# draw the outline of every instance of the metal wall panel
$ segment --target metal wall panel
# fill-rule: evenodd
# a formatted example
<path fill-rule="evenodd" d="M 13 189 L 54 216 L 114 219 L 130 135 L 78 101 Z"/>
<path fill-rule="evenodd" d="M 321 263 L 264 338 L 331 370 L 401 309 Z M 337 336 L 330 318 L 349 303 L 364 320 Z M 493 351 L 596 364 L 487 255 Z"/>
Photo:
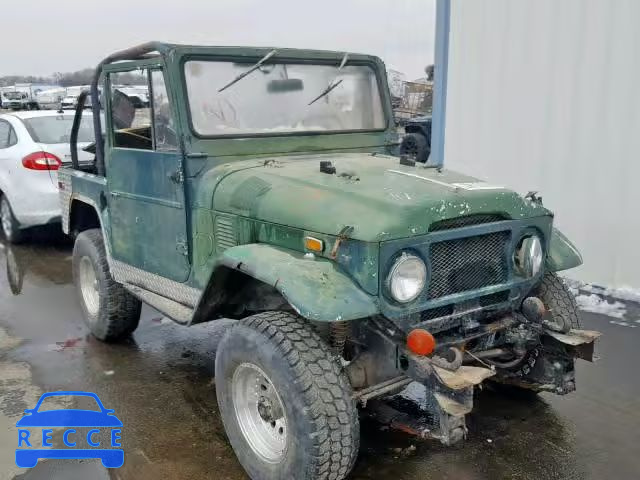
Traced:
<path fill-rule="evenodd" d="M 640 287 L 640 56 L 640 1 L 631 0 L 453 0 L 451 4 L 450 46 L 448 70 L 445 164 L 450 169 L 466 172 L 510 186 L 521 192 L 539 190 L 546 205 L 556 212 L 556 223 L 576 244 L 584 254 L 585 265 L 566 274 L 574 278 L 606 285 Z"/>

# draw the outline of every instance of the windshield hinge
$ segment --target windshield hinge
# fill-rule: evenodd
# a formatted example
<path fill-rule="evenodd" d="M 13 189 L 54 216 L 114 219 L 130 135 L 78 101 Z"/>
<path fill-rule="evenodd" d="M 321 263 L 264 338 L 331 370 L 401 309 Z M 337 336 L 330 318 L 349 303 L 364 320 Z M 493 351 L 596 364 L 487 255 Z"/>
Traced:
<path fill-rule="evenodd" d="M 180 168 L 175 171 L 169 175 L 169 177 L 174 183 L 179 184 L 183 184 L 184 182 L 184 175 L 183 170 Z"/>
<path fill-rule="evenodd" d="M 188 256 L 188 246 L 186 241 L 184 238 L 178 237 L 176 245 L 176 249 L 178 252 L 184 256 Z"/>

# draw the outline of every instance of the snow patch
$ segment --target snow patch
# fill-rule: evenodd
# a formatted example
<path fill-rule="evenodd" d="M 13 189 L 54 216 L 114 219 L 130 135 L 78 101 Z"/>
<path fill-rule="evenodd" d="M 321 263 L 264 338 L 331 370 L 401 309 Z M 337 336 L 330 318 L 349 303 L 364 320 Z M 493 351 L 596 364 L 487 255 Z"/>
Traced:
<path fill-rule="evenodd" d="M 573 279 L 563 278 L 570 291 L 576 296 L 581 293 L 585 293 L 594 294 L 623 301 L 629 301 L 640 304 L 640 289 L 627 286 L 623 286 L 615 288 L 606 287 L 593 284 L 584 283 Z"/>
<path fill-rule="evenodd" d="M 626 313 L 626 307 L 623 303 L 616 301 L 611 303 L 598 295 L 593 293 L 588 295 L 582 294 L 576 296 L 576 302 L 581 310 L 596 313 L 603 314 L 615 318 L 622 319 Z"/>

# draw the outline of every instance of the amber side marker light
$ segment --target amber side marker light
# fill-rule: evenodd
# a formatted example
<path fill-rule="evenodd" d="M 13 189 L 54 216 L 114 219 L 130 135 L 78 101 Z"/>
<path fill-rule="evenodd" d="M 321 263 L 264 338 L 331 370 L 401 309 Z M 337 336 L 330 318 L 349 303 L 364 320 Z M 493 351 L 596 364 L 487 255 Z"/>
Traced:
<path fill-rule="evenodd" d="M 322 240 L 317 239 L 313 237 L 308 236 L 303 239 L 305 240 L 304 241 L 305 249 L 315 252 L 322 252 L 324 249 L 324 245 Z"/>
<path fill-rule="evenodd" d="M 425 356 L 430 354 L 434 351 L 436 344 L 435 339 L 431 333 L 423 329 L 414 329 L 407 335 L 407 347 L 412 353 Z"/>

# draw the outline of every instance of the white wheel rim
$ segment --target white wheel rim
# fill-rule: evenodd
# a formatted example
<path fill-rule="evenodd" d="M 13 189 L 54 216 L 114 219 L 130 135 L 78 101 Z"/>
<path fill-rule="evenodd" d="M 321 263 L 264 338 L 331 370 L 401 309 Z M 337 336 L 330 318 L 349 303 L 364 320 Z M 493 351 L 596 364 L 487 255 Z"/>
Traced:
<path fill-rule="evenodd" d="M 7 200 L 3 197 L 0 203 L 0 220 L 2 224 L 2 227 L 5 238 L 10 238 L 13 232 L 12 218 L 12 214 Z"/>
<path fill-rule="evenodd" d="M 79 283 L 83 302 L 88 312 L 92 315 L 97 315 L 99 308 L 99 299 L 98 282 L 93 265 L 89 257 L 85 256 L 81 258 L 79 266 Z"/>
<path fill-rule="evenodd" d="M 273 384 L 263 370 L 251 363 L 243 363 L 237 367 L 233 375 L 231 389 L 233 406 L 240 429 L 245 439 L 255 454 L 268 463 L 279 463 L 286 453 L 288 432 L 286 416 L 282 402 L 278 393 Z"/>

